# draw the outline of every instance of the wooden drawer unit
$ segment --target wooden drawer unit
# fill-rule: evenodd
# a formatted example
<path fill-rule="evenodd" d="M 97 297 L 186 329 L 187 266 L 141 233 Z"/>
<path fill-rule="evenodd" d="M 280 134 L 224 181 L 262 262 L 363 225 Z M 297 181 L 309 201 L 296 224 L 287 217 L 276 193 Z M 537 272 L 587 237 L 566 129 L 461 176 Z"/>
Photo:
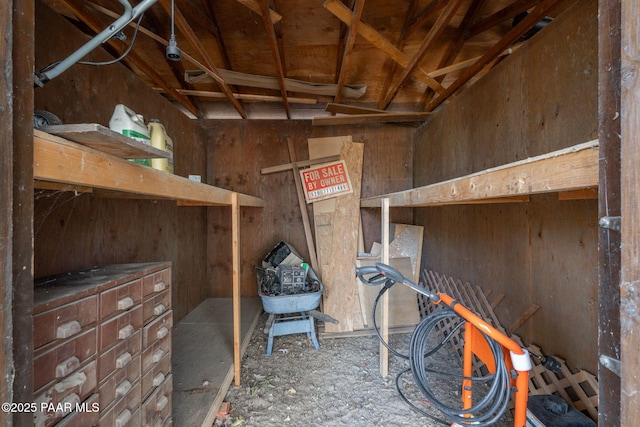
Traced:
<path fill-rule="evenodd" d="M 70 414 L 75 410 L 76 406 L 80 404 L 97 390 L 96 364 L 95 360 L 88 364 L 36 395 L 34 399 L 39 410 L 34 415 L 34 424 L 37 426 L 50 426 L 55 424 L 66 416 Z"/>
<path fill-rule="evenodd" d="M 142 336 L 142 347 L 144 349 L 153 344 L 155 341 L 163 339 L 171 334 L 173 316 L 172 310 L 154 320 L 143 327 Z"/>
<path fill-rule="evenodd" d="M 140 356 L 139 354 L 134 357 L 129 364 L 118 370 L 102 382 L 100 384 L 100 408 L 106 408 L 112 403 L 128 394 L 132 389 L 134 384 L 140 380 L 140 370 L 141 366 L 140 361 Z"/>
<path fill-rule="evenodd" d="M 61 340 L 66 339 L 78 333 L 82 330 L 95 324 L 98 318 L 97 313 L 97 295 L 92 296 L 39 313 L 33 316 L 34 338 L 34 349 L 38 349 L 57 340 Z"/>
<path fill-rule="evenodd" d="M 139 354 L 141 347 L 141 331 L 136 331 L 132 337 L 117 344 L 105 351 L 99 355 L 99 361 L 98 380 L 100 383 L 110 375 L 116 371 L 125 367 Z"/>
<path fill-rule="evenodd" d="M 142 352 L 142 372 L 145 373 L 150 369 L 156 364 L 160 362 L 165 356 L 171 353 L 171 338 L 172 337 L 168 336 L 164 338 L 153 343 L 145 348 Z"/>
<path fill-rule="evenodd" d="M 138 279 L 131 282 L 103 291 L 100 295 L 100 318 L 105 319 L 126 311 L 138 304 L 142 301 L 142 279 Z"/>
<path fill-rule="evenodd" d="M 170 288 L 171 278 L 171 268 L 165 269 L 146 276 L 143 279 L 143 298 L 145 299 L 149 296 L 163 291 Z"/>
<path fill-rule="evenodd" d="M 159 316 L 170 310 L 171 306 L 171 295 L 168 289 L 159 293 L 148 296 L 145 300 L 143 304 L 143 320 L 145 324 L 153 320 L 154 318 Z"/>
<path fill-rule="evenodd" d="M 110 319 L 101 324 L 99 328 L 99 344 L 98 348 L 100 352 L 104 351 L 114 344 L 127 339 L 134 335 L 136 331 L 142 327 L 142 307 L 139 305 Z"/>
<path fill-rule="evenodd" d="M 147 427 L 152 427 L 158 425 L 163 425 L 166 420 L 171 417 L 172 379 L 170 374 L 161 385 L 146 399 L 142 405 L 142 426 Z"/>
<path fill-rule="evenodd" d="M 99 426 L 110 427 L 138 427 L 141 425 L 140 414 L 141 416 L 140 407 L 141 403 L 140 388 L 140 382 L 135 382 L 127 394 L 115 402 L 108 408 L 101 409 L 101 417 L 99 421 Z"/>
<path fill-rule="evenodd" d="M 171 334 L 172 322 L 171 299 L 171 265 L 167 262 L 112 265 L 36 280 L 34 292 L 34 402 L 45 410 L 34 414 L 35 426 L 81 426 L 138 427 L 143 425 L 143 416 L 153 425 L 164 425 L 171 420 Z"/>
<path fill-rule="evenodd" d="M 166 378 L 171 374 L 171 354 L 166 354 L 158 363 L 154 364 L 150 370 L 144 373 L 141 383 L 141 388 L 143 399 L 144 399 L 158 387 L 164 383 Z"/>
<path fill-rule="evenodd" d="M 55 380 L 63 379 L 76 370 L 86 362 L 94 359 L 96 354 L 96 329 L 92 328 L 85 332 L 64 342 L 49 350 L 44 352 L 36 353 L 34 359 L 34 389 L 37 393 L 40 388 Z"/>

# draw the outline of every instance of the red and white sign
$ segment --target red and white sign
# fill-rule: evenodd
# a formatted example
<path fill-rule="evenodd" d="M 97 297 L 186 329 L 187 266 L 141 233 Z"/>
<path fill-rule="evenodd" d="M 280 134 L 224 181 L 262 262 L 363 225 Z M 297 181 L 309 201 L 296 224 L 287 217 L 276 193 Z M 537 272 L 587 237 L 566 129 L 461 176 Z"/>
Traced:
<path fill-rule="evenodd" d="M 317 201 L 346 194 L 352 193 L 353 191 L 347 170 L 345 161 L 342 160 L 315 166 L 300 171 L 303 186 L 307 203 L 311 203 Z"/>

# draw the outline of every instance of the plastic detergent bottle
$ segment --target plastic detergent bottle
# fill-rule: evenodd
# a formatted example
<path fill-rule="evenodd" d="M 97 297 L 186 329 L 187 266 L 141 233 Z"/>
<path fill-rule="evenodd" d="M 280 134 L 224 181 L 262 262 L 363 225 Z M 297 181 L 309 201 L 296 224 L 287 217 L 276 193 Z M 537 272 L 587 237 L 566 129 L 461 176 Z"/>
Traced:
<path fill-rule="evenodd" d="M 168 136 L 164 127 L 157 119 L 151 119 L 149 125 L 151 144 L 154 147 L 167 152 L 170 154 L 170 158 L 157 158 L 151 159 L 151 164 L 152 168 L 170 173 L 174 173 L 173 150 L 173 143 L 170 137 Z"/>
<path fill-rule="evenodd" d="M 114 112 L 109 123 L 109 128 L 114 131 L 141 142 L 150 146 L 150 135 L 149 130 L 145 124 L 143 116 L 134 112 L 133 110 L 122 104 L 117 104 L 114 110 Z M 151 159 L 132 159 L 131 161 L 148 166 L 151 166 Z"/>

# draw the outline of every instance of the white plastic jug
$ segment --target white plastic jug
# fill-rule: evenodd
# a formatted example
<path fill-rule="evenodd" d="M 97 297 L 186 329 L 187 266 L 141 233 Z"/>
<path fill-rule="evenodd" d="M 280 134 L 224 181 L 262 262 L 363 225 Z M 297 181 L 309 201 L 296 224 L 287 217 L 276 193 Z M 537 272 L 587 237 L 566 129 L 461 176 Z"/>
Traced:
<path fill-rule="evenodd" d="M 114 110 L 114 112 L 109 123 L 109 128 L 114 131 L 144 143 L 150 146 L 150 134 L 148 129 L 144 122 L 143 116 L 136 113 L 126 106 L 122 104 L 117 104 Z"/>

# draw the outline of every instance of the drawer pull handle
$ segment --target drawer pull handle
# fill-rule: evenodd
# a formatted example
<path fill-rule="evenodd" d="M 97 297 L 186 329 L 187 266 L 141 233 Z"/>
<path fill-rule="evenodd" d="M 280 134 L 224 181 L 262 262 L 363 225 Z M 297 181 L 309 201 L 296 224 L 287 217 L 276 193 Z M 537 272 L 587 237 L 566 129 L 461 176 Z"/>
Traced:
<path fill-rule="evenodd" d="M 125 310 L 133 306 L 134 304 L 134 300 L 130 297 L 126 297 L 119 300 L 117 306 L 118 306 L 118 310 Z"/>
<path fill-rule="evenodd" d="M 56 338 L 61 339 L 69 337 L 77 333 L 81 330 L 81 325 L 76 319 L 67 323 L 61 325 L 57 327 Z"/>
<path fill-rule="evenodd" d="M 132 384 L 127 380 L 124 381 L 124 382 L 119 385 L 116 389 L 116 395 L 117 397 L 121 397 L 125 395 L 131 390 L 132 386 Z"/>
<path fill-rule="evenodd" d="M 157 338 L 158 340 L 163 338 L 167 336 L 169 334 L 169 330 L 167 327 L 163 326 L 157 330 Z"/>
<path fill-rule="evenodd" d="M 132 417 L 132 414 L 129 409 L 126 409 L 118 415 L 115 421 L 115 426 L 118 427 L 124 427 L 129 422 Z"/>
<path fill-rule="evenodd" d="M 54 386 L 55 391 L 58 393 L 64 393 L 71 390 L 75 387 L 82 387 L 87 380 L 87 376 L 84 372 L 80 371 L 63 379 Z"/>
<path fill-rule="evenodd" d="M 119 330 L 118 337 L 120 340 L 128 338 L 134 333 L 135 329 L 132 325 L 127 325 Z"/>
<path fill-rule="evenodd" d="M 76 405 L 79 405 L 81 401 L 79 396 L 74 393 L 64 398 L 64 399 L 56 405 L 56 416 L 59 417 L 65 416 L 73 410 L 73 408 L 76 408 Z"/>
<path fill-rule="evenodd" d="M 154 315 L 157 315 L 155 316 L 162 314 L 165 310 L 166 308 L 164 304 L 159 304 L 154 307 Z"/>
<path fill-rule="evenodd" d="M 116 368 L 120 369 L 124 367 L 131 362 L 132 358 L 132 357 L 131 353 L 127 352 L 119 356 L 116 360 Z"/>
<path fill-rule="evenodd" d="M 156 406 L 156 411 L 161 411 L 167 406 L 168 402 L 169 402 L 167 397 L 165 396 L 163 396 L 157 401 Z"/>
<path fill-rule="evenodd" d="M 155 284 L 154 283 L 153 291 L 156 292 L 160 292 L 166 289 L 166 284 L 163 282 L 159 282 Z"/>
<path fill-rule="evenodd" d="M 157 363 L 164 357 L 165 353 L 166 352 L 162 349 L 157 349 L 153 354 L 152 359 L 153 363 Z"/>
<path fill-rule="evenodd" d="M 158 387 L 164 381 L 165 377 L 165 375 L 161 372 L 157 374 L 153 379 L 152 385 L 155 387 Z"/>
<path fill-rule="evenodd" d="M 78 357 L 74 356 L 61 362 L 56 366 L 56 378 L 60 378 L 65 377 L 74 370 L 80 365 L 80 361 Z"/>

